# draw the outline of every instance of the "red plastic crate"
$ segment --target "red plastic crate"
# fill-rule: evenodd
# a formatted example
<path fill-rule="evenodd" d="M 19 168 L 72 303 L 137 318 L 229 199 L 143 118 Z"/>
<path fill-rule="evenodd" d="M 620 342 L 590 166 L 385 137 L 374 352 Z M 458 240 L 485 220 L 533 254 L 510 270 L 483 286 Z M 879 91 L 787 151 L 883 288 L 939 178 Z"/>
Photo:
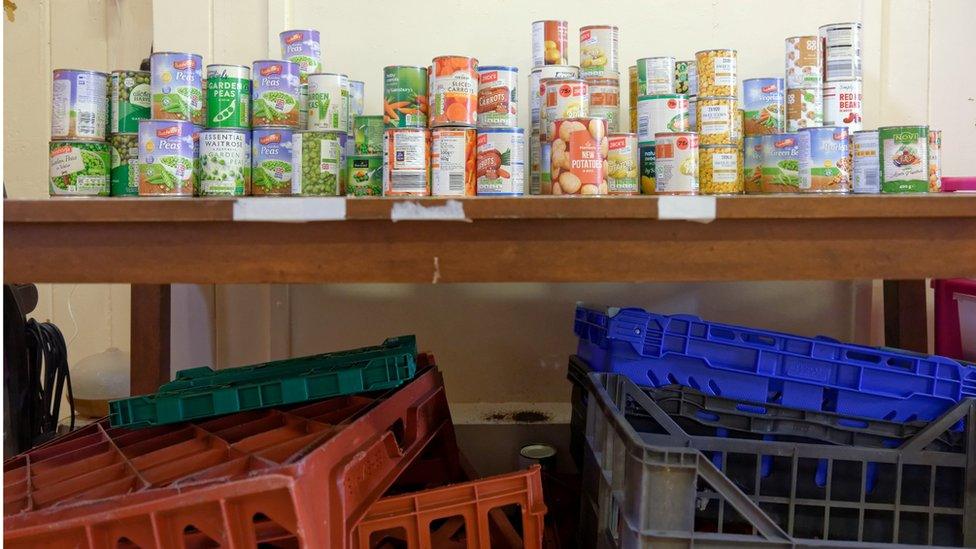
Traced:
<path fill-rule="evenodd" d="M 528 470 L 418 492 L 383 498 L 372 505 L 356 527 L 353 539 L 353 547 L 359 549 L 381 546 L 416 548 L 453 548 L 484 549 L 506 547 L 541 548 L 546 508 L 543 499 L 540 467 L 536 465 Z M 511 524 L 502 510 L 509 506 L 518 506 L 520 530 Z"/>
<path fill-rule="evenodd" d="M 134 430 L 110 428 L 105 420 L 11 459 L 4 463 L 4 539 L 7 547 L 196 547 L 203 546 L 244 547 L 295 539 L 305 547 L 349 547 L 349 534 L 370 505 L 376 502 L 417 455 L 435 440 L 455 441 L 442 379 L 429 355 L 419 355 L 418 366 L 429 365 L 413 381 L 384 394 L 341 397 L 285 409 L 270 409 L 241 413 L 205 421 Z"/>

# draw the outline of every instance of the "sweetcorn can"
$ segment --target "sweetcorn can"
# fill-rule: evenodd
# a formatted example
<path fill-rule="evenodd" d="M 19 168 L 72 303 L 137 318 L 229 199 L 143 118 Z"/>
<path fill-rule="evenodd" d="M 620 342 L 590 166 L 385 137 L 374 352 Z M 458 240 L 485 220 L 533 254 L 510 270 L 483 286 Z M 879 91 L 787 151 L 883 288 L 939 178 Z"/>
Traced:
<path fill-rule="evenodd" d="M 524 168 L 525 141 L 523 128 L 486 128 L 478 130 L 476 171 L 477 177 L 477 195 L 482 196 L 520 196 L 525 194 Z"/>
<path fill-rule="evenodd" d="M 398 65 L 384 67 L 384 122 L 386 127 L 426 127 L 428 123 L 428 109 L 429 69 L 425 67 Z"/>
<path fill-rule="evenodd" d="M 849 133 L 846 127 L 819 127 L 802 129 L 799 133 L 799 192 L 811 193 L 845 193 L 851 191 L 850 166 Z"/>
<path fill-rule="evenodd" d="M 896 126 L 879 128 L 879 141 L 880 179 L 881 193 L 928 192 L 929 188 L 928 145 L 929 130 L 927 126 Z"/>
<path fill-rule="evenodd" d="M 199 125 L 204 124 L 203 68 L 201 55 L 191 53 L 166 52 L 154 52 L 151 56 L 151 92 L 152 96 L 151 117 L 156 120 L 184 120 Z"/>
<path fill-rule="evenodd" d="M 588 116 L 607 118 L 610 133 L 619 131 L 619 121 L 620 115 L 619 98 L 620 94 L 619 79 L 617 73 L 610 73 L 609 77 L 600 77 L 586 78 L 589 94 Z"/>
<path fill-rule="evenodd" d="M 442 56 L 433 59 L 433 72 L 430 88 L 430 127 L 451 126 L 476 126 L 478 117 L 478 60 L 472 57 L 454 56 Z"/>
<path fill-rule="evenodd" d="M 432 196 L 475 196 L 477 193 L 475 173 L 476 147 L 477 134 L 475 128 L 436 128 L 431 130 L 430 174 Z"/>
<path fill-rule="evenodd" d="M 49 191 L 51 196 L 110 196 L 110 152 L 108 143 L 92 141 L 51 141 L 49 148 Z"/>
<path fill-rule="evenodd" d="M 880 133 L 876 130 L 863 130 L 854 132 L 850 135 L 851 141 L 852 171 L 851 177 L 852 183 L 852 192 L 856 194 L 874 194 L 880 192 L 879 171 L 879 145 L 878 138 Z"/>
<path fill-rule="evenodd" d="M 552 149 L 550 159 L 551 193 L 555 195 L 606 195 L 609 191 L 607 180 L 608 133 L 606 120 L 601 118 L 585 117 L 555 119 L 551 138 Z"/>
<path fill-rule="evenodd" d="M 341 196 L 346 175 L 345 150 L 347 135 L 344 130 L 306 130 L 293 132 L 292 137 L 292 195 L 329 196 Z"/>
<path fill-rule="evenodd" d="M 746 136 L 743 140 L 743 149 L 742 165 L 744 192 L 748 194 L 763 193 L 762 182 L 763 156 L 763 136 Z"/>
<path fill-rule="evenodd" d="M 779 134 L 770 134 L 762 136 L 762 164 L 761 181 L 762 193 L 796 193 L 800 191 L 799 184 L 800 179 L 799 174 L 800 152 L 799 137 L 798 133 L 783 133 Z"/>
<path fill-rule="evenodd" d="M 606 77 L 618 74 L 618 27 L 610 25 L 591 25 L 580 28 L 580 66 L 583 77 Z"/>
<path fill-rule="evenodd" d="M 711 144 L 733 144 L 737 143 L 736 119 L 738 115 L 737 102 L 736 98 L 732 96 L 726 97 L 698 97 L 696 104 L 696 130 L 699 135 L 699 140 L 702 145 Z"/>
<path fill-rule="evenodd" d="M 518 96 L 517 92 L 518 74 L 517 66 L 480 66 L 478 70 L 478 92 L 477 123 L 479 127 L 515 127 L 517 123 L 517 110 Z"/>
<path fill-rule="evenodd" d="M 787 88 L 814 88 L 822 86 L 822 65 L 821 42 L 818 36 L 798 36 L 786 38 L 785 43 L 785 71 Z"/>
<path fill-rule="evenodd" d="M 699 190 L 698 168 L 699 156 L 699 146 L 697 133 L 692 132 L 670 132 L 655 134 L 655 190 L 656 194 L 677 195 L 686 195 L 697 194 Z"/>
<path fill-rule="evenodd" d="M 273 195 L 290 195 L 292 191 L 292 143 L 293 129 L 281 127 L 279 128 L 257 128 L 252 131 L 252 194 L 256 196 Z"/>
<path fill-rule="evenodd" d="M 696 52 L 698 83 L 698 95 L 708 97 L 734 96 L 737 92 L 737 51 L 730 49 L 715 49 Z"/>
<path fill-rule="evenodd" d="M 942 177 L 941 168 L 941 156 L 942 134 L 942 130 L 930 130 L 928 142 L 928 158 L 929 188 L 929 192 L 941 192 L 942 188 L 941 177 Z"/>
<path fill-rule="evenodd" d="M 676 91 L 676 62 L 674 57 L 664 56 L 638 59 L 636 63 L 638 90 L 639 96 L 650 95 L 684 93 Z"/>
<path fill-rule="evenodd" d="M 138 143 L 139 147 L 139 196 L 193 196 L 197 186 L 196 162 L 198 155 L 199 127 L 182 120 L 140 120 Z"/>
<path fill-rule="evenodd" d="M 711 195 L 724 194 L 741 194 L 743 190 L 742 171 L 740 167 L 740 159 L 739 148 L 734 145 L 699 145 L 699 193 Z"/>
<path fill-rule="evenodd" d="M 639 145 L 636 133 L 611 133 L 608 137 L 607 172 L 608 190 L 610 195 L 640 195 L 639 166 Z"/>
<path fill-rule="evenodd" d="M 51 136 L 53 140 L 104 140 L 106 136 L 106 125 L 109 118 L 106 98 L 109 92 L 108 74 L 89 70 L 59 69 L 53 71 L 52 97 Z"/>
<path fill-rule="evenodd" d="M 542 124 L 543 105 L 545 96 L 545 86 L 543 82 L 550 79 L 578 79 L 580 75 L 580 71 L 578 67 L 566 65 L 548 65 L 534 67 L 530 73 L 528 93 L 530 97 L 531 119 L 532 127 L 533 131 L 540 131 Z"/>
<path fill-rule="evenodd" d="M 383 196 L 430 196 L 430 179 L 429 175 L 430 157 L 430 132 L 422 128 L 386 128 L 384 136 L 383 167 Z"/>
<path fill-rule="evenodd" d="M 538 67 L 546 65 L 566 65 L 568 56 L 568 25 L 566 21 L 556 20 L 541 20 L 532 22 L 532 52 L 533 66 Z"/>

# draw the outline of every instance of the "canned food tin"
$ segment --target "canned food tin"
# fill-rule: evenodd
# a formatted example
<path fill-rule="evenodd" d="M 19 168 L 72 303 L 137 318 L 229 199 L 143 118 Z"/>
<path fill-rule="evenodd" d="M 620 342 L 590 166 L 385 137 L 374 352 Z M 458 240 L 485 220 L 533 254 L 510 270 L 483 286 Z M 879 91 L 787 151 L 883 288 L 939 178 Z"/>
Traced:
<path fill-rule="evenodd" d="M 736 114 L 734 119 L 733 132 L 733 143 L 739 144 L 741 145 L 743 137 L 744 113 L 743 109 L 737 109 Z"/>
<path fill-rule="evenodd" d="M 552 20 L 540 20 L 532 23 L 532 52 L 533 66 L 537 67 L 545 65 L 567 65 L 568 25 L 566 21 Z"/>
<path fill-rule="evenodd" d="M 786 97 L 786 108 L 787 130 L 792 133 L 808 127 L 818 127 L 823 125 L 823 111 L 822 88 L 812 88 L 810 89 L 788 89 Z"/>
<path fill-rule="evenodd" d="M 925 192 L 929 191 L 928 144 L 929 131 L 927 126 L 897 126 L 879 128 L 879 140 L 880 178 L 881 192 L 888 193 L 915 192 Z"/>
<path fill-rule="evenodd" d="M 151 55 L 151 92 L 152 96 L 151 117 L 157 120 L 181 120 L 200 125 L 204 124 L 203 107 L 204 102 L 202 82 L 203 76 L 202 58 L 199 54 L 168 52 L 156 52 Z"/>
<path fill-rule="evenodd" d="M 799 135 L 795 133 L 782 133 L 762 136 L 762 192 L 769 193 L 796 193 L 800 191 L 799 187 L 800 181 L 799 171 L 800 155 Z"/>
<path fill-rule="evenodd" d="M 688 129 L 697 131 L 697 109 L 698 97 L 696 96 L 689 97 L 688 120 Z"/>
<path fill-rule="evenodd" d="M 387 128 L 394 127 L 426 127 L 428 120 L 428 69 L 425 67 L 396 65 L 384 67 L 384 122 Z"/>
<path fill-rule="evenodd" d="M 589 94 L 588 116 L 606 118 L 608 123 L 610 133 L 619 132 L 619 120 L 620 116 L 619 97 L 620 92 L 618 76 L 614 73 L 612 77 L 586 78 Z"/>
<path fill-rule="evenodd" d="M 638 92 L 640 96 L 648 95 L 671 94 L 685 92 L 676 92 L 676 63 L 674 57 L 665 56 L 638 59 L 636 63 L 637 72 Z"/>
<path fill-rule="evenodd" d="M 606 119 L 594 118 L 577 117 L 556 120 L 553 127 L 551 161 L 552 195 L 606 195 L 609 191 L 607 180 L 608 133 Z"/>
<path fill-rule="evenodd" d="M 693 132 L 656 133 L 655 138 L 654 169 L 655 173 L 655 192 L 659 194 L 676 195 L 697 194 L 699 190 L 698 172 L 699 150 L 698 135 Z"/>
<path fill-rule="evenodd" d="M 811 88 L 822 87 L 822 60 L 821 43 L 818 36 L 796 36 L 785 39 L 785 64 L 786 88 Z"/>
<path fill-rule="evenodd" d="M 697 64 L 696 60 L 675 61 L 675 93 L 679 93 L 694 96 L 698 96 L 698 85 Z"/>
<path fill-rule="evenodd" d="M 513 127 L 517 125 L 517 108 L 518 96 L 517 92 L 518 74 L 518 67 L 506 66 L 483 66 L 478 68 L 478 92 L 477 123 L 479 127 Z"/>
<path fill-rule="evenodd" d="M 430 196 L 429 173 L 430 145 L 430 135 L 428 130 L 420 128 L 387 128 L 385 132 L 384 147 L 383 192 L 384 196 Z"/>
<path fill-rule="evenodd" d="M 324 131 L 306 130 L 292 133 L 292 195 L 339 196 L 343 194 L 342 185 L 346 178 L 345 147 L 347 136 L 344 130 L 328 130 Z"/>
<path fill-rule="evenodd" d="M 857 194 L 872 194 L 880 192 L 879 171 L 879 147 L 877 130 L 853 132 L 850 137 L 851 141 L 852 171 L 851 177 L 852 181 L 852 191 Z"/>
<path fill-rule="evenodd" d="M 110 196 L 110 152 L 108 143 L 92 141 L 51 141 L 49 148 L 49 191 L 51 196 Z"/>
<path fill-rule="evenodd" d="M 308 129 L 308 105 L 309 101 L 308 96 L 308 86 L 307 82 L 300 85 L 299 100 L 299 124 L 298 129 L 305 130 L 303 129 Z"/>
<path fill-rule="evenodd" d="M 134 133 L 115 133 L 110 136 L 109 142 L 111 146 L 111 161 L 110 184 L 112 196 L 138 196 L 139 192 L 138 179 L 138 157 L 139 153 L 138 140 L 138 132 Z"/>
<path fill-rule="evenodd" d="M 551 159 L 552 145 L 550 142 L 540 141 L 540 181 L 539 194 L 544 195 L 552 195 L 551 164 Z"/>
<path fill-rule="evenodd" d="M 452 125 L 474 127 L 477 122 L 478 85 L 478 60 L 470 57 L 456 56 L 442 56 L 433 59 L 434 72 L 430 92 L 431 97 L 430 126 L 435 127 Z"/>
<path fill-rule="evenodd" d="M 740 156 L 738 147 L 731 145 L 701 145 L 699 152 L 699 193 L 710 195 L 721 194 L 741 194 L 743 190 L 742 171 L 739 166 Z"/>
<path fill-rule="evenodd" d="M 696 117 L 696 128 L 701 145 L 712 144 L 735 144 L 737 135 L 735 128 L 736 123 L 735 119 L 738 114 L 736 97 L 699 97 L 696 106 L 697 110 Z"/>
<path fill-rule="evenodd" d="M 611 133 L 608 137 L 607 176 L 609 195 L 640 195 L 639 172 L 639 146 L 636 133 Z"/>
<path fill-rule="evenodd" d="M 845 126 L 851 131 L 860 131 L 862 127 L 862 84 L 860 80 L 852 80 L 842 81 L 838 80 L 823 85 L 823 125 L 828 126 Z"/>
<path fill-rule="evenodd" d="M 580 27 L 580 65 L 583 77 L 605 77 L 618 74 L 618 27 L 610 25 L 592 25 Z"/>
<path fill-rule="evenodd" d="M 349 81 L 347 75 L 332 73 L 314 73 L 308 75 L 308 129 L 317 131 L 340 130 L 347 133 L 349 123 Z"/>
<path fill-rule="evenodd" d="M 656 168 L 655 164 L 656 156 L 656 145 L 652 142 L 639 145 L 639 158 L 641 177 L 641 194 L 651 195 L 656 193 Z"/>
<path fill-rule="evenodd" d="M 148 119 L 150 115 L 151 98 L 150 77 L 150 71 L 140 71 L 121 70 L 112 72 L 110 90 L 111 97 L 110 118 L 110 133 L 126 133 L 137 134 L 139 120 Z"/>
<path fill-rule="evenodd" d="M 198 127 L 186 121 L 176 120 L 144 120 L 140 122 L 139 137 L 139 196 L 193 196 L 197 185 L 196 160 L 198 153 L 197 144 L 199 137 Z"/>
<path fill-rule="evenodd" d="M 201 115 L 200 117 L 204 124 L 207 119 L 208 115 L 207 102 L 206 97 L 207 83 L 207 79 L 204 72 L 204 76 L 201 80 L 201 88 L 202 92 L 201 101 Z"/>
<path fill-rule="evenodd" d="M 378 115 L 363 115 L 354 117 L 354 131 L 353 133 L 355 146 L 354 149 L 357 155 L 382 155 L 384 135 L 384 120 L 382 116 Z"/>
<path fill-rule="evenodd" d="M 307 29 L 294 29 L 283 31 L 279 35 L 282 59 L 297 64 L 301 82 L 305 83 L 309 74 L 318 72 L 321 68 L 321 54 L 320 35 L 317 30 Z"/>
<path fill-rule="evenodd" d="M 734 96 L 737 91 L 737 51 L 730 49 L 702 50 L 696 53 L 698 84 L 698 95 L 708 97 Z"/>
<path fill-rule="evenodd" d="M 637 133 L 640 144 L 653 144 L 655 133 L 684 132 L 689 130 L 688 121 L 688 100 L 686 96 L 678 94 L 661 94 L 655 95 L 639 96 L 638 101 L 638 126 Z"/>
<path fill-rule="evenodd" d="M 251 154 L 250 131 L 239 129 L 228 128 L 201 130 L 199 138 L 199 196 L 246 196 L 250 194 L 251 186 Z"/>
<path fill-rule="evenodd" d="M 540 129 L 542 140 L 551 140 L 551 132 L 554 128 L 555 123 L 558 119 L 587 117 L 589 105 L 589 87 L 585 80 L 575 79 L 551 79 L 543 81 L 545 86 L 544 119 L 545 123 Z"/>
<path fill-rule="evenodd" d="M 742 161 L 744 192 L 748 194 L 763 193 L 762 183 L 763 157 L 763 136 L 745 136 L 743 142 L 743 154 Z"/>
<path fill-rule="evenodd" d="M 382 155 L 354 155 L 347 158 L 345 193 L 348 196 L 382 196 L 382 177 L 383 159 Z"/>
<path fill-rule="evenodd" d="M 475 196 L 477 189 L 475 170 L 477 134 L 475 128 L 437 128 L 431 130 L 431 149 L 430 162 L 431 192 L 432 196 Z"/>
<path fill-rule="evenodd" d="M 531 100 L 531 109 L 532 125 L 533 131 L 538 131 L 542 126 L 542 115 L 545 92 L 544 80 L 553 79 L 578 79 L 580 71 L 578 67 L 563 65 L 548 65 L 546 66 L 538 66 L 532 69 L 529 80 L 529 93 Z"/>
<path fill-rule="evenodd" d="M 533 131 L 529 138 L 529 183 L 528 194 L 532 195 L 536 195 L 540 194 L 541 186 L 541 165 L 541 143 L 538 131 Z"/>
<path fill-rule="evenodd" d="M 805 128 L 799 132 L 799 188 L 801 192 L 834 193 L 845 193 L 851 191 L 850 166 L 849 133 L 846 127 L 820 127 L 818 128 Z"/>
<path fill-rule="evenodd" d="M 253 127 L 285 126 L 293 128 L 299 128 L 300 95 L 301 91 L 298 64 L 289 61 L 275 60 L 260 60 L 253 63 L 252 79 L 252 123 Z"/>
<path fill-rule="evenodd" d="M 487 128 L 478 130 L 477 141 L 477 195 L 482 196 L 520 196 L 525 194 L 524 168 L 525 142 L 524 128 Z"/>
<path fill-rule="evenodd" d="M 349 92 L 348 96 L 349 100 L 348 115 L 349 124 L 347 134 L 353 134 L 353 127 L 354 117 L 363 115 L 365 104 L 365 82 L 356 80 L 349 80 Z"/>
<path fill-rule="evenodd" d="M 256 196 L 271 195 L 290 195 L 292 188 L 292 140 L 293 130 L 289 128 L 264 128 L 252 130 L 252 194 Z"/>
<path fill-rule="evenodd" d="M 824 25 L 819 28 L 819 35 L 824 58 L 824 76 L 825 82 L 832 82 L 838 80 L 862 78 L 861 42 L 861 23 L 854 22 Z"/>
<path fill-rule="evenodd" d="M 206 67 L 206 80 L 205 93 L 206 115 L 205 119 L 207 128 L 241 128 L 245 129 L 250 128 L 251 72 L 249 67 L 236 65 L 223 65 L 211 64 Z"/>
<path fill-rule="evenodd" d="M 108 118 L 108 105 L 106 101 L 108 89 L 108 74 L 89 70 L 59 69 L 53 71 L 51 137 L 55 140 L 104 140 L 106 136 L 106 126 Z"/>
<path fill-rule="evenodd" d="M 941 179 L 942 175 L 941 170 L 941 154 L 942 134 L 942 130 L 930 130 L 928 141 L 928 158 L 929 188 L 929 192 L 941 192 L 942 188 Z"/>
<path fill-rule="evenodd" d="M 783 78 L 756 78 L 743 80 L 744 136 L 757 136 L 784 132 L 786 125 L 785 90 Z"/>
<path fill-rule="evenodd" d="M 637 127 L 637 107 L 639 86 L 638 82 L 637 69 L 636 65 L 628 67 L 629 77 L 629 103 L 628 107 L 630 120 L 629 130 L 636 133 Z"/>

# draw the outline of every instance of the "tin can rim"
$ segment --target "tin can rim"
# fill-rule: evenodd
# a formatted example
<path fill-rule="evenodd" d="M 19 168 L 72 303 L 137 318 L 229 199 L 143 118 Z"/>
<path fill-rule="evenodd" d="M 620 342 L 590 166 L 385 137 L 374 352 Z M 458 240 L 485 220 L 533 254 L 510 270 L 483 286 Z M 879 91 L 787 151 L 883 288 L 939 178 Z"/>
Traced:
<path fill-rule="evenodd" d="M 700 100 L 730 100 L 737 101 L 737 96 L 733 96 L 695 96 Z"/>
<path fill-rule="evenodd" d="M 616 25 L 604 24 L 600 24 L 596 25 L 588 25 L 580 27 L 579 31 L 598 29 L 605 29 L 618 30 L 618 27 Z"/>
<path fill-rule="evenodd" d="M 59 143 L 72 143 L 95 144 L 101 144 L 107 147 L 111 144 L 106 140 L 95 139 L 73 138 L 64 138 L 62 139 L 50 139 L 48 144 Z"/>
<path fill-rule="evenodd" d="M 546 65 L 542 66 L 537 66 L 532 68 L 530 72 L 542 72 L 547 69 L 560 70 L 566 70 L 575 71 L 577 75 L 581 73 L 581 69 L 579 66 L 569 65 Z"/>
<path fill-rule="evenodd" d="M 189 121 L 185 120 L 167 119 L 157 119 L 150 118 L 146 119 L 142 119 L 138 120 L 139 124 L 152 122 L 157 123 L 167 123 L 182 124 L 194 126 L 199 126 Z"/>
<path fill-rule="evenodd" d="M 252 65 L 259 63 L 277 63 L 293 65 L 298 66 L 298 63 L 293 62 L 288 60 L 276 59 L 261 59 L 252 61 Z"/>
<path fill-rule="evenodd" d="M 88 69 L 82 69 L 62 68 L 52 69 L 52 74 L 57 72 L 68 71 L 83 73 L 96 74 L 101 75 L 106 77 L 110 76 L 110 73 Z"/>
<path fill-rule="evenodd" d="M 825 88 L 832 84 L 843 82 L 863 82 L 863 77 L 851 77 L 849 78 L 840 78 L 832 80 L 825 80 L 820 88 Z M 812 88 L 797 88 L 800 89 L 814 89 Z"/>
<path fill-rule="evenodd" d="M 413 69 L 419 69 L 425 71 L 429 71 L 429 66 L 411 65 L 388 65 L 384 67 L 384 72 L 388 69 L 398 69 L 402 68 Z"/>
<path fill-rule="evenodd" d="M 355 83 L 353 82 L 365 85 L 365 82 L 362 80 L 355 80 L 350 78 L 349 80 L 350 84 Z"/>
<path fill-rule="evenodd" d="M 731 51 L 737 55 L 737 50 L 733 48 L 712 48 L 710 49 L 700 50 L 695 52 L 696 56 L 701 53 L 717 52 L 721 51 L 722 52 L 727 52 Z"/>
<path fill-rule="evenodd" d="M 124 73 L 134 73 L 147 74 L 151 74 L 151 71 L 147 70 L 123 69 L 116 69 L 110 72 L 111 76 L 112 75 Z M 58 70 L 65 70 L 63 69 L 55 69 Z"/>
<path fill-rule="evenodd" d="M 430 128 L 431 132 L 436 131 L 461 131 L 476 130 L 475 126 L 459 125 L 448 125 L 446 126 L 441 126 Z"/>
<path fill-rule="evenodd" d="M 300 32 L 310 32 L 315 34 L 319 34 L 319 30 L 308 28 L 293 28 L 295 29 L 290 29 L 279 32 L 279 37 L 289 33 Z"/>
<path fill-rule="evenodd" d="M 851 22 L 847 22 L 833 23 L 822 25 L 817 30 L 833 27 L 844 26 L 850 26 L 863 27 L 862 23 L 853 21 Z"/>
<path fill-rule="evenodd" d="M 639 58 L 635 61 L 638 62 L 643 61 L 645 60 L 660 59 L 668 59 L 675 60 L 676 63 L 678 59 L 674 56 L 649 56 L 651 57 L 647 57 Z M 637 67 L 636 63 L 633 67 Z"/>
<path fill-rule="evenodd" d="M 343 73 L 325 72 L 317 72 L 313 73 L 308 73 L 307 77 L 316 76 L 336 76 L 345 77 L 348 81 L 348 75 Z"/>
<path fill-rule="evenodd" d="M 478 133 L 525 133 L 525 129 L 521 127 L 510 127 L 500 128 L 502 127 L 482 128 L 480 127 L 476 129 Z M 596 117 L 589 117 L 592 118 L 598 118 Z"/>
<path fill-rule="evenodd" d="M 607 134 L 607 137 L 632 137 L 636 138 L 637 134 L 636 133 L 628 132 L 613 132 Z"/>
<path fill-rule="evenodd" d="M 226 132 L 245 133 L 249 133 L 251 130 L 245 128 L 228 127 L 224 128 L 205 128 L 201 129 L 200 133 L 209 132 Z"/>
<path fill-rule="evenodd" d="M 479 66 L 478 69 L 479 71 L 486 70 L 484 71 L 495 70 L 501 70 L 514 72 L 518 73 L 518 66 L 491 65 L 487 65 L 485 66 Z"/>
<path fill-rule="evenodd" d="M 699 148 L 715 149 L 719 148 L 738 149 L 738 146 L 735 144 L 699 144 Z"/>
<path fill-rule="evenodd" d="M 568 22 L 565 20 L 537 20 L 532 22 L 532 24 L 539 23 L 553 22 L 563 24 L 568 26 Z"/>
<path fill-rule="evenodd" d="M 681 132 L 658 132 L 654 133 L 654 137 L 661 136 L 667 136 L 690 135 L 698 135 L 698 132 L 690 131 L 685 131 Z"/>
<path fill-rule="evenodd" d="M 473 60 L 475 64 L 479 63 L 477 57 L 455 54 L 447 54 L 445 55 L 440 55 L 432 58 L 432 62 L 439 60 L 437 59 L 454 58 L 461 58 Z"/>
<path fill-rule="evenodd" d="M 877 133 L 879 129 L 875 129 L 873 130 L 858 130 L 853 132 L 849 132 L 853 135 L 856 134 L 860 134 Z"/>
<path fill-rule="evenodd" d="M 266 130 L 281 130 L 298 131 L 294 127 L 285 125 L 262 125 L 260 126 L 254 126 L 250 129 L 253 131 Z"/>
<path fill-rule="evenodd" d="M 785 78 L 769 76 L 770 77 L 755 77 L 751 78 L 743 79 L 743 84 L 747 82 L 758 81 L 775 80 L 779 82 L 785 82 Z"/>
<path fill-rule="evenodd" d="M 303 130 L 293 130 L 293 133 L 315 133 L 336 134 L 340 134 L 347 135 L 347 132 L 345 130 L 331 129 L 321 130 L 305 129 Z"/>
<path fill-rule="evenodd" d="M 251 71 L 251 67 L 247 65 L 232 64 L 226 63 L 212 63 L 206 65 L 205 68 L 208 69 L 212 67 L 227 67 L 244 68 Z M 148 72 L 150 71 L 145 71 Z"/>
<path fill-rule="evenodd" d="M 878 130 L 887 129 L 912 128 L 925 128 L 927 132 L 929 127 L 928 125 L 895 125 L 891 126 L 881 126 L 877 128 Z"/>
<path fill-rule="evenodd" d="M 587 81 L 592 80 L 613 80 L 617 81 L 618 85 L 620 80 L 619 72 L 615 71 L 607 71 L 605 75 L 600 76 L 596 75 L 583 77 L 583 80 Z"/>
<path fill-rule="evenodd" d="M 586 80 L 583 78 L 574 78 L 556 77 L 551 78 L 546 78 L 540 79 L 540 83 L 546 81 L 547 85 L 556 82 L 564 82 L 586 83 Z"/>
<path fill-rule="evenodd" d="M 833 125 L 835 126 L 817 126 L 800 128 L 797 133 L 804 131 L 829 130 L 833 131 L 834 130 L 841 129 L 850 133 L 848 126 L 839 126 Z"/>
<path fill-rule="evenodd" d="M 182 55 L 201 58 L 202 61 L 202 54 L 195 53 L 191 52 L 167 51 L 155 51 L 150 54 L 150 58 L 157 55 Z"/>
<path fill-rule="evenodd" d="M 424 132 L 427 133 L 431 130 L 429 128 L 423 127 L 387 127 L 389 128 L 384 128 L 384 132 L 397 131 Z"/>
<path fill-rule="evenodd" d="M 797 35 L 793 36 L 788 36 L 783 40 L 787 41 L 795 39 L 810 39 L 810 38 L 819 40 L 821 38 L 817 35 Z"/>
<path fill-rule="evenodd" d="M 657 99 L 680 99 L 685 98 L 686 100 L 689 96 L 686 94 L 682 94 L 675 93 L 671 94 L 647 94 L 638 96 L 638 103 L 642 100 Z"/>

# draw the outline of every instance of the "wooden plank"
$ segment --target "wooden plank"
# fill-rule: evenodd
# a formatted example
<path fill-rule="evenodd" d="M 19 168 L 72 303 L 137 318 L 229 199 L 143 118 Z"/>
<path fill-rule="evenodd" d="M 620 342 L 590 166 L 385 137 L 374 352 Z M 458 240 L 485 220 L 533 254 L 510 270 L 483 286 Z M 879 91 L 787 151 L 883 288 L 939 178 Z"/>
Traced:
<path fill-rule="evenodd" d="M 170 308 L 171 287 L 167 284 L 133 284 L 131 288 L 131 347 L 130 386 L 132 395 L 137 395 L 155 392 L 158 387 L 171 380 L 170 367 Z"/>
<path fill-rule="evenodd" d="M 890 347 L 899 348 L 922 353 L 928 353 L 926 290 L 926 280 L 884 280 L 884 297 L 885 345 Z"/>

